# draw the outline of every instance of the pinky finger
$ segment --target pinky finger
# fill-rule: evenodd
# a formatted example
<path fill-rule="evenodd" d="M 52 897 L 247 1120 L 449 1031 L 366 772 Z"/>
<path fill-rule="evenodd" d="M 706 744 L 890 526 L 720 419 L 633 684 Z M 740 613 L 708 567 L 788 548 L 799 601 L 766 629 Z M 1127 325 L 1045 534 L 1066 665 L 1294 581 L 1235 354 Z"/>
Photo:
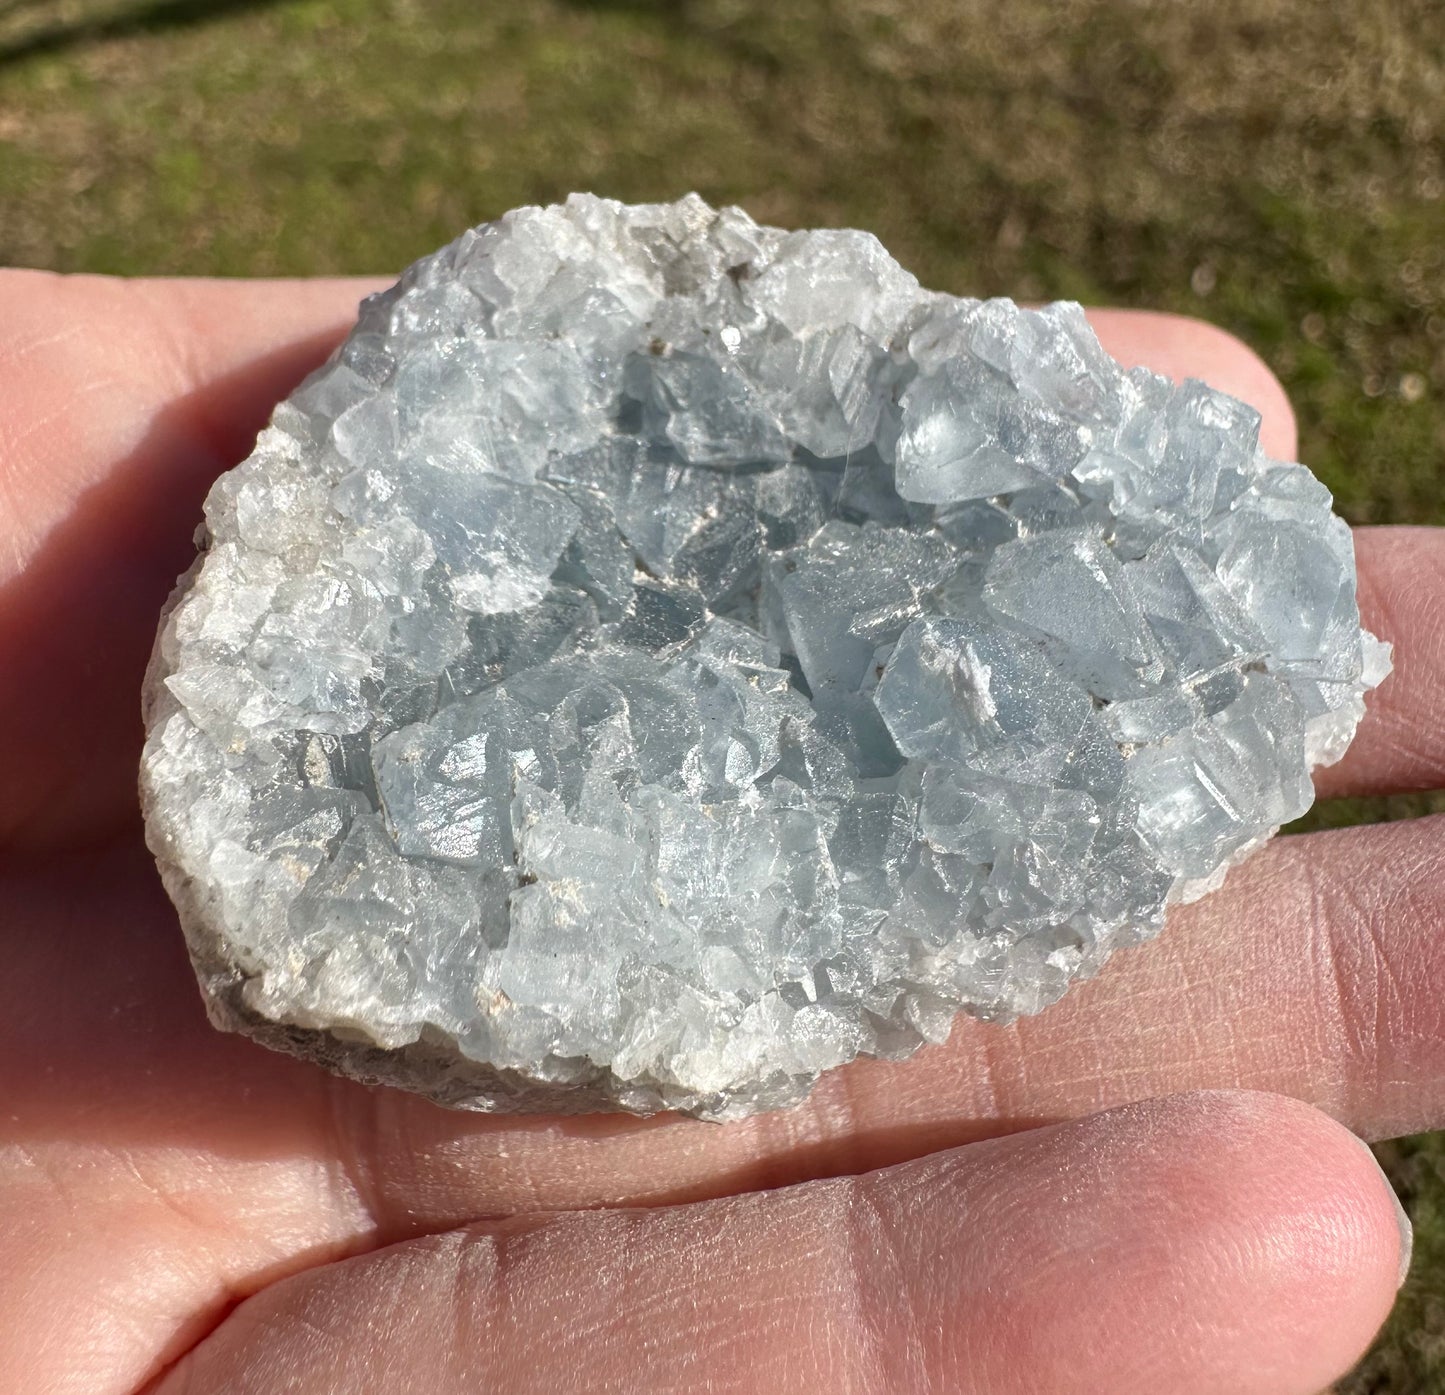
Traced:
<path fill-rule="evenodd" d="M 256 1294 L 153 1389 L 153 1395 L 267 1395 L 284 1390 L 351 1392 L 684 1392 L 965 1392 L 969 1395 L 1313 1394 L 1350 1366 L 1388 1312 L 1406 1249 L 1393 1197 L 1364 1146 L 1321 1114 L 1277 1096 L 1214 1094 L 1181 1096 L 1126 1107 L 1073 1123 L 972 1145 L 877 1173 L 665 1209 L 575 1212 L 476 1225 L 310 1271 Z"/>

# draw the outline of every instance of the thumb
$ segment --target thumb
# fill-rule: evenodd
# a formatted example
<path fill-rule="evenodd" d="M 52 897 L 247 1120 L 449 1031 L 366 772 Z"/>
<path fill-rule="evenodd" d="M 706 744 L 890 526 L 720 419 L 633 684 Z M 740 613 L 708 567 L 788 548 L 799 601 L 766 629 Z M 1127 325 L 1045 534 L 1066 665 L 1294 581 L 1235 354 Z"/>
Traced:
<path fill-rule="evenodd" d="M 475 1225 L 297 1275 L 253 1297 L 160 1383 L 152 1395 L 269 1395 L 286 1389 L 349 1392 L 677 1392 L 956 1391 L 976 1395 L 1218 1395 L 1312 1395 L 1352 1365 L 1388 1312 L 1397 1286 L 1403 1248 L 1396 1201 L 1365 1147 L 1327 1118 L 1285 1098 L 1237 1093 L 1176 1096 L 936 1155 L 881 1172 L 671 1208 L 568 1213 Z"/>

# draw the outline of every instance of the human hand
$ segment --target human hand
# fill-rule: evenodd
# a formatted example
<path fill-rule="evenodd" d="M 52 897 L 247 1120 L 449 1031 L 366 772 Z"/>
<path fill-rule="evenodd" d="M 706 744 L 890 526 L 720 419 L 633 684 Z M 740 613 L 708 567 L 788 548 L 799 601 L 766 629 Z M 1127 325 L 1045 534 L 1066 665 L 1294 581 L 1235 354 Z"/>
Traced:
<path fill-rule="evenodd" d="M 142 841 L 134 793 L 140 680 L 162 600 L 190 557 L 204 489 L 244 454 L 268 410 L 342 334 L 365 283 L 124 282 L 0 272 L 0 1250 L 0 1392 L 179 1395 L 429 1391 L 957 1391 L 975 1395 L 1311 1395 L 1353 1362 L 1390 1307 L 1402 1258 L 1394 1202 L 1368 1152 L 1356 1141 L 1445 1123 L 1445 819 L 1278 839 L 1232 875 L 1222 893 L 1173 913 L 1161 939 L 1118 957 L 1046 1014 L 1005 1028 L 960 1019 L 949 1042 L 902 1064 L 864 1061 L 831 1073 L 802 1107 L 720 1127 L 678 1117 L 545 1119 L 457 1114 L 395 1091 L 365 1089 L 207 1026 L 176 923 Z M 1357 532 L 1365 623 L 1396 645 L 1396 664 L 1345 761 L 1317 778 L 1321 794 L 1390 792 L 1445 784 L 1445 538 L 1432 529 Z M 1172 318 L 1101 311 L 1094 323 L 1115 355 L 1177 376 L 1198 375 L 1259 405 L 1271 453 L 1293 459 L 1295 426 L 1281 389 L 1254 356 L 1219 330 Z"/>

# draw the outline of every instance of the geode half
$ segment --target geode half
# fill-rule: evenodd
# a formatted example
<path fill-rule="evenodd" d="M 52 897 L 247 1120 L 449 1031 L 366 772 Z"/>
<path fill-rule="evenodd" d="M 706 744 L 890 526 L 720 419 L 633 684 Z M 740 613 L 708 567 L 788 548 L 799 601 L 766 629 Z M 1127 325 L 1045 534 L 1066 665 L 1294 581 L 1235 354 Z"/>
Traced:
<path fill-rule="evenodd" d="M 1310 768 L 1341 756 L 1388 658 L 1359 624 L 1351 536 L 1310 471 L 1263 455 L 1255 410 L 1194 380 L 1180 386 L 1110 359 L 1073 303 L 1033 310 L 924 292 L 870 234 L 831 230 L 785 233 L 698 200 L 635 207 L 581 195 L 470 230 L 368 301 L 339 351 L 277 410 L 251 456 L 212 488 L 199 557 L 166 613 L 147 685 L 143 795 L 150 837 L 215 1022 L 353 1075 L 477 1110 L 682 1109 L 715 1120 L 798 1101 L 822 1071 L 862 1054 L 898 1057 L 945 1036 L 957 1010 L 997 1019 L 1038 1011 L 1112 952 L 1158 930 L 1167 904 L 1197 895 L 1311 801 Z"/>

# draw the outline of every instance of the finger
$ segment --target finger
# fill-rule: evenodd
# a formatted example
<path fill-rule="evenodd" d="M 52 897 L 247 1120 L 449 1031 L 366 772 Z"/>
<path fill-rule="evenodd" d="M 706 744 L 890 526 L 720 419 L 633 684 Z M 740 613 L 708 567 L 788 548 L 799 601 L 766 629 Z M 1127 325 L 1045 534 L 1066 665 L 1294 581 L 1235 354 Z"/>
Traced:
<path fill-rule="evenodd" d="M 970 1141 L 1184 1088 L 1248 1086 L 1294 1094 L 1368 1134 L 1417 1131 L 1445 1120 L 1445 818 L 1282 840 L 1237 870 L 1222 893 L 1176 913 L 1161 940 L 1115 957 L 1101 975 L 1040 1016 L 1004 1028 L 960 1018 L 948 1043 L 900 1063 L 862 1062 L 827 1075 L 805 1105 L 721 1127 L 665 1115 L 646 1121 L 616 1115 L 558 1119 L 465 1115 L 394 1090 L 366 1089 L 207 1027 L 174 923 L 141 849 L 117 865 L 100 860 L 60 885 L 13 873 L 0 892 L 19 929 L 0 987 L 0 1055 L 11 1062 L 46 1059 L 47 1071 L 13 1070 L 0 1091 L 0 1210 L 24 1223 L 0 1230 L 0 1273 L 21 1273 L 61 1311 L 74 1274 L 83 1273 L 92 1310 L 127 1312 L 124 1324 L 97 1332 L 87 1351 L 137 1384 L 153 1350 L 174 1350 L 235 1299 L 300 1263 L 462 1224 L 477 1216 L 604 1205 L 664 1204 L 876 1168 Z M 131 1310 L 144 1271 L 150 1325 Z M 0 1310 L 0 1331 L 22 1331 L 20 1319 Z M 106 926 L 106 934 L 84 941 L 85 922 Z"/>
<path fill-rule="evenodd" d="M 0 374 L 7 414 L 0 430 L 0 764 L 4 769 L 0 840 L 33 844 L 92 832 L 131 812 L 139 741 L 138 692 L 161 604 L 194 553 L 193 536 L 205 491 L 216 475 L 242 457 L 273 404 L 328 353 L 371 283 L 344 281 L 254 283 L 114 280 L 0 271 Z"/>
<path fill-rule="evenodd" d="M 665 1210 L 579 1213 L 473 1226 L 300 1275 L 254 1296 L 156 1386 L 155 1395 L 268 1395 L 281 1389 L 386 1392 L 699 1391 L 957 1391 L 964 1395 L 1151 1395 L 1164 1389 L 1176 1395 L 1311 1395 L 1351 1365 L 1385 1317 L 1396 1291 L 1402 1254 L 1394 1197 L 1368 1153 L 1344 1130 L 1304 1108 L 1269 1096 L 1178 1097 L 925 1159 L 887 1172 Z"/>

